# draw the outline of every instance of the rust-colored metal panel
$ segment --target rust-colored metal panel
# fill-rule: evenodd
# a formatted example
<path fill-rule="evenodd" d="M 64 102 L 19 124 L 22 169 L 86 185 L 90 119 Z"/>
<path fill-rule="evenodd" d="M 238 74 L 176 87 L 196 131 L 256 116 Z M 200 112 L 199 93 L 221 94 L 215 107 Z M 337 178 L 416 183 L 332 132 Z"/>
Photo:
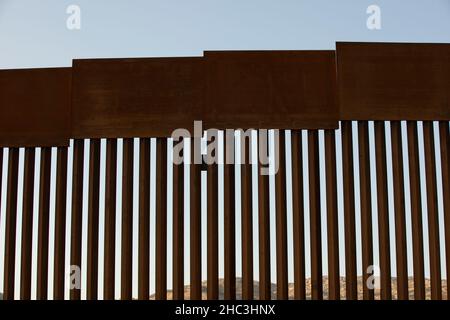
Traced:
<path fill-rule="evenodd" d="M 15 258 L 16 236 L 17 208 L 18 184 L 19 148 L 10 148 L 9 151 L 7 187 L 7 193 L 5 219 L 5 235 L 4 268 L 4 300 L 14 300 L 15 276 L 14 277 L 15 269 Z"/>
<path fill-rule="evenodd" d="M 201 180 L 202 164 L 195 163 L 193 158 L 198 157 L 197 160 L 200 158 L 201 150 L 200 138 L 196 137 L 191 139 L 190 182 L 190 300 L 202 300 L 202 260 L 201 253 L 202 255 L 201 232 L 202 223 L 201 216 Z"/>
<path fill-rule="evenodd" d="M 346 292 L 346 300 L 357 300 L 357 277 L 356 254 L 356 240 L 355 217 L 355 203 L 354 176 L 353 153 L 353 141 L 352 122 L 348 121 L 341 122 L 342 140 L 342 152 L 344 201 L 345 245 Z"/>
<path fill-rule="evenodd" d="M 242 254 L 242 299 L 247 300 L 252 300 L 254 288 L 253 285 L 253 239 L 252 216 L 253 207 L 252 186 L 252 175 L 251 154 L 252 150 L 251 135 L 252 134 L 246 135 L 241 130 L 241 157 L 240 161 L 241 175 L 241 212 Z"/>
<path fill-rule="evenodd" d="M 208 277 L 207 284 L 207 296 L 208 300 L 218 300 L 219 296 L 218 261 L 218 204 L 218 195 L 217 180 L 218 178 L 217 165 L 213 164 L 208 166 L 208 222 L 207 220 L 208 238 L 207 247 L 208 253 L 207 276 Z"/>
<path fill-rule="evenodd" d="M 3 152 L 4 152 L 2 147 L 0 147 L 0 177 L 4 177 L 3 176 L 3 156 L 4 158 Z M 0 183 L 0 192 L 2 192 L 2 183 Z M 1 198 L 0 200 L 0 207 L 1 205 Z M 1 211 L 0 213 L 0 219 L 1 217 Z M 1 181 L 1 178 L 0 179 Z"/>
<path fill-rule="evenodd" d="M 0 70 L 0 146 L 8 147 L 65 146 L 69 145 L 70 117 L 71 68 L 49 68 L 43 69 Z"/>
<path fill-rule="evenodd" d="M 71 222 L 71 249 L 70 253 L 71 255 L 70 262 L 71 266 L 76 266 L 81 268 L 82 242 L 82 217 L 83 195 L 83 173 L 84 151 L 84 140 L 76 139 L 73 144 L 73 162 L 72 185 L 72 199 Z M 70 300 L 80 300 L 81 296 L 81 292 L 80 289 L 75 288 L 70 290 Z M 105 285 L 108 285 L 107 281 Z"/>
<path fill-rule="evenodd" d="M 236 256 L 235 221 L 236 217 L 235 196 L 235 178 L 234 155 L 234 144 L 235 142 L 234 131 L 231 130 L 226 132 L 225 137 L 225 153 L 224 157 L 225 161 L 224 168 L 224 235 L 224 300 L 236 300 Z M 232 164 L 227 160 L 232 160 Z"/>
<path fill-rule="evenodd" d="M 207 169 L 207 247 L 207 296 L 208 300 L 218 300 L 219 296 L 219 269 L 218 248 L 219 250 L 218 241 L 218 192 L 218 163 L 214 163 L 214 155 L 212 155 L 208 162 Z M 208 140 L 212 144 L 216 146 L 218 145 L 218 131 L 209 130 L 208 133 Z M 217 159 L 217 151 L 215 154 Z"/>
<path fill-rule="evenodd" d="M 385 125 L 383 121 L 377 121 L 374 123 L 375 135 L 376 163 L 377 195 L 378 221 L 379 247 L 380 265 L 380 273 L 381 291 L 380 295 L 382 300 L 392 300 L 391 275 L 390 241 L 389 236 L 389 223 L 388 200 L 387 168 L 386 159 L 386 144 Z"/>
<path fill-rule="evenodd" d="M 450 141 L 449 122 L 443 121 L 439 123 L 440 142 L 441 152 L 442 179 L 444 208 L 444 216 L 445 230 L 447 230 L 445 233 L 445 241 L 446 263 L 446 267 L 447 275 L 450 275 L 450 209 L 450 145 Z M 450 282 L 450 277 L 447 276 L 447 289 Z M 450 295 L 447 293 L 447 300 L 450 300 Z"/>
<path fill-rule="evenodd" d="M 65 268 L 65 243 L 66 219 L 67 181 L 68 149 L 67 147 L 59 147 L 57 150 L 57 164 L 56 187 L 55 221 L 55 234 L 54 257 L 54 275 L 53 298 L 56 300 L 64 300 Z"/>
<path fill-rule="evenodd" d="M 40 174 L 39 203 L 38 243 L 37 266 L 37 287 L 36 291 L 37 300 L 48 300 L 48 262 L 49 254 L 48 250 L 49 236 L 49 222 L 50 208 L 51 158 L 51 148 L 47 147 L 41 149 Z"/>
<path fill-rule="evenodd" d="M 337 43 L 337 68 L 339 100 L 342 120 L 450 120 L 450 44 L 363 43 Z"/>
<path fill-rule="evenodd" d="M 184 240 L 184 198 L 185 200 L 184 191 L 184 151 L 182 148 L 180 154 L 176 155 L 173 149 L 173 157 L 178 156 L 182 157 L 183 161 L 181 164 L 173 164 L 173 262 L 173 300 L 184 300 Z M 184 143 L 184 140 L 177 143 Z M 177 145 L 174 141 L 174 147 Z"/>
<path fill-rule="evenodd" d="M 404 176 L 403 165 L 402 137 L 401 122 L 397 121 L 392 121 L 391 126 L 392 164 L 394 189 L 393 194 L 394 198 L 395 220 L 396 252 L 397 278 L 397 288 L 398 300 L 409 300 L 408 285 L 407 256 L 406 224 L 405 211 Z"/>
<path fill-rule="evenodd" d="M 223 129 L 228 128 L 247 128 L 312 129 L 325 128 L 330 129 L 337 128 L 338 112 L 336 94 L 336 72 L 334 51 L 206 51 L 205 56 L 205 109 L 200 120 L 204 120 L 206 127 Z"/>
<path fill-rule="evenodd" d="M 369 135 L 369 126 L 367 121 L 358 121 L 359 162 L 360 197 L 361 227 L 362 260 L 363 278 L 363 283 L 366 284 L 371 274 L 368 267 L 373 266 L 373 250 L 372 227 L 372 194 L 370 168 L 370 158 Z M 363 300 L 374 300 L 374 290 L 363 284 Z"/>
<path fill-rule="evenodd" d="M 133 221 L 133 174 L 134 152 L 134 139 L 128 138 L 123 140 L 123 160 L 122 183 L 122 219 L 121 264 L 121 300 L 132 300 L 132 257 L 133 245 L 132 241 Z"/>
<path fill-rule="evenodd" d="M 309 178 L 310 227 L 311 251 L 311 295 L 313 300 L 323 300 L 323 285 L 322 262 L 321 223 L 321 218 L 320 179 L 319 143 L 318 130 L 308 130 L 308 156 Z"/>
<path fill-rule="evenodd" d="M 420 172 L 417 127 L 417 122 L 413 121 L 408 121 L 407 125 L 408 139 L 409 176 L 410 182 L 411 215 L 412 234 L 413 242 L 413 259 L 414 281 L 414 296 L 415 300 L 425 300 L 425 286 L 424 263 L 423 231 L 422 218 L 422 206 L 420 184 Z"/>
<path fill-rule="evenodd" d="M 288 269 L 287 246 L 287 209 L 286 186 L 286 180 L 285 131 L 281 130 L 280 132 L 274 134 L 275 138 L 275 144 L 279 144 L 278 151 L 279 155 L 277 160 L 278 162 L 278 170 L 275 176 L 275 196 L 276 210 L 275 214 L 276 226 L 276 263 L 277 297 L 278 300 L 288 300 Z"/>
<path fill-rule="evenodd" d="M 30 300 L 31 296 L 32 249 L 32 238 L 33 216 L 34 188 L 35 162 L 35 148 L 25 148 L 24 171 L 23 197 L 22 226 L 21 260 L 21 279 L 20 283 L 21 287 L 20 292 L 20 300 Z"/>
<path fill-rule="evenodd" d="M 428 222 L 429 244 L 431 287 L 431 300 L 442 300 L 442 295 L 441 268 L 440 253 L 439 221 L 438 212 L 438 200 L 437 193 L 436 170 L 435 141 L 433 129 L 433 122 L 424 120 L 423 125 L 424 151 L 425 161 L 427 201 L 427 212 Z"/>
<path fill-rule="evenodd" d="M 328 252 L 329 300 L 340 300 L 340 284 L 339 261 L 338 221 L 338 201 L 336 167 L 336 153 L 335 130 L 325 130 L 324 134 L 325 138 L 326 179 L 327 214 L 327 230 Z"/>
<path fill-rule="evenodd" d="M 139 157 L 140 155 L 139 184 L 139 251 L 138 260 L 139 258 L 138 266 L 138 296 L 139 300 L 149 300 L 149 277 L 150 263 L 149 259 L 150 245 L 150 170 L 150 139 L 141 137 L 140 142 Z"/>
<path fill-rule="evenodd" d="M 271 300 L 271 272 L 270 249 L 270 189 L 269 181 L 270 177 L 267 173 L 262 175 L 262 164 L 258 168 L 258 226 L 259 236 L 259 300 Z M 266 131 L 263 136 L 260 132 L 258 149 L 260 154 L 268 155 L 268 131 Z"/>
<path fill-rule="evenodd" d="M 116 229 L 115 231 L 116 223 L 116 200 L 117 172 L 117 139 L 107 139 L 106 154 L 105 194 L 105 229 L 104 252 L 104 300 L 113 300 L 115 296 L 115 263 Z"/>
<path fill-rule="evenodd" d="M 304 218 L 304 204 L 303 169 L 302 132 L 300 131 L 292 131 L 291 140 L 292 144 L 291 148 L 292 158 L 292 198 L 293 202 L 292 206 L 293 214 L 294 267 L 294 298 L 297 300 L 306 300 L 305 257 L 305 241 Z"/>
<path fill-rule="evenodd" d="M 0 147 L 0 177 L 3 177 L 3 157 L 4 157 L 3 153 L 3 149 L 4 148 Z M 2 187 L 0 183 L 0 192 L 2 192 Z M 0 206 L 1 204 L 1 198 L 0 200 Z M 0 214 L 0 219 L 1 217 L 1 212 Z"/>
<path fill-rule="evenodd" d="M 194 120 L 201 110 L 203 91 L 203 66 L 201 58 L 194 57 L 190 58 L 158 58 L 73 60 L 72 131 L 74 137 L 104 138 L 131 137 L 161 137 L 170 136 L 173 130 L 177 128 L 183 128 L 192 129 Z"/>
<path fill-rule="evenodd" d="M 89 179 L 88 212 L 88 232 L 87 255 L 87 287 L 86 292 L 88 300 L 98 300 L 98 249 L 99 227 L 99 206 L 100 184 L 100 150 L 101 144 L 100 139 L 90 139 Z"/>
<path fill-rule="evenodd" d="M 156 142 L 156 221 L 156 271 L 156 291 L 155 298 L 158 300 L 167 300 L 167 138 L 158 138 Z"/>

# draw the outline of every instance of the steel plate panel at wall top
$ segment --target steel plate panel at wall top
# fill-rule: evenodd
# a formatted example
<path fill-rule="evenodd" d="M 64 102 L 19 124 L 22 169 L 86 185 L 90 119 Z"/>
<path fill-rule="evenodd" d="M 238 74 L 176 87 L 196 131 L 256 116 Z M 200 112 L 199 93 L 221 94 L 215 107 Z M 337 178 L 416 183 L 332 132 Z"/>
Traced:
<path fill-rule="evenodd" d="M 70 121 L 71 109 L 70 102 L 71 80 L 72 73 L 70 68 L 46 68 L 44 69 L 0 70 L 0 146 L 6 147 L 63 146 L 67 145 L 70 133 Z"/>
<path fill-rule="evenodd" d="M 450 44 L 377 43 L 337 43 L 337 69 L 340 110 L 342 120 L 450 120 Z"/>
<path fill-rule="evenodd" d="M 205 102 L 210 107 L 212 112 L 207 115 L 207 127 L 215 126 L 222 128 L 239 127 L 248 128 L 311 129 L 331 129 L 337 127 L 339 115 L 336 98 L 335 56 L 334 51 L 209 51 L 205 53 L 206 69 L 206 79 Z"/>
<path fill-rule="evenodd" d="M 201 58 L 160 58 L 75 60 L 73 64 L 73 72 L 74 76 L 72 101 L 73 109 L 73 123 L 72 127 L 74 138 L 85 138 L 148 137 L 169 136 L 174 129 L 179 128 L 192 129 L 193 121 L 201 114 L 203 90 L 203 66 Z"/>

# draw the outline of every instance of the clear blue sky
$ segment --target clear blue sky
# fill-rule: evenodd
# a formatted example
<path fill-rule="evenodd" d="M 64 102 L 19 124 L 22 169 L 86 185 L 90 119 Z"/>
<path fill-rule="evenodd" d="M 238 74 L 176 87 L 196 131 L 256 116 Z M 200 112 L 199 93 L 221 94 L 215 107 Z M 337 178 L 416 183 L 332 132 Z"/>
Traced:
<path fill-rule="evenodd" d="M 282 1 L 256 0 L 239 1 L 235 0 L 135 0 L 131 1 L 117 0 L 0 0 L 0 68 L 13 68 L 55 66 L 70 66 L 72 58 L 91 57 L 112 57 L 201 55 L 203 50 L 210 49 L 333 49 L 336 41 L 399 41 L 422 42 L 450 42 L 450 2 L 446 0 L 307 0 L 286 0 Z M 366 28 L 366 8 L 373 3 L 379 5 L 382 11 L 382 30 L 371 31 Z M 80 5 L 82 15 L 82 26 L 80 31 L 69 31 L 66 27 L 66 8 L 72 4 Z"/>
<path fill-rule="evenodd" d="M 73 58 L 179 56 L 200 56 L 204 50 L 269 49 L 334 49 L 336 41 L 450 42 L 450 0 L 308 0 L 287 0 L 283 1 L 267 0 L 146 0 L 121 1 L 115 0 L 0 0 L 0 69 L 17 68 L 70 66 Z M 374 4 L 381 8 L 381 30 L 370 30 L 366 27 L 367 7 Z M 81 30 L 67 30 L 66 23 L 68 16 L 66 10 L 69 5 L 78 5 L 81 9 Z M 3 258 L 0 258 L 0 271 L 3 270 Z M 0 279 L 0 292 L 3 286 L 3 279 Z M 186 281 L 190 281 L 187 268 Z M 289 280 L 292 281 L 291 266 Z M 154 286 L 154 273 L 151 279 Z M 0 244 L 0 255 L 3 250 Z M 292 230 L 288 236 L 292 238 Z"/>

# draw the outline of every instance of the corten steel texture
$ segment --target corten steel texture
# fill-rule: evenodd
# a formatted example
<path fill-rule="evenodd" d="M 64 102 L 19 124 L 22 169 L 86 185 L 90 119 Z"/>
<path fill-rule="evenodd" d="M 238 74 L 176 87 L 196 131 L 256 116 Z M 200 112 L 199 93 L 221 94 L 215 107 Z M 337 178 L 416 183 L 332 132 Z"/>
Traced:
<path fill-rule="evenodd" d="M 134 152 L 134 140 L 129 138 L 123 140 L 123 160 L 122 183 L 122 219 L 121 264 L 121 300 L 132 300 L 132 255 L 133 245 L 132 241 L 133 223 L 133 174 Z"/>
<path fill-rule="evenodd" d="M 219 251 L 218 238 L 219 234 L 218 229 L 218 192 L 219 194 L 218 185 L 218 164 L 214 162 L 214 155 L 212 155 L 208 162 L 207 169 L 207 250 L 207 296 L 208 300 L 217 300 L 219 297 L 219 264 L 218 249 Z M 218 146 L 218 131 L 208 130 L 208 140 L 214 146 Z M 215 152 L 215 158 L 217 158 L 217 152 Z"/>
<path fill-rule="evenodd" d="M 34 147 L 69 146 L 71 105 L 70 104 L 72 68 L 49 68 L 45 69 L 0 70 L 0 146 L 9 147 Z"/>
<path fill-rule="evenodd" d="M 184 154 L 183 149 L 178 156 L 182 157 L 183 161 L 181 164 L 173 164 L 173 172 L 172 176 L 173 180 L 173 262 L 173 300 L 184 300 L 184 219 L 184 201 L 185 197 L 184 192 Z M 184 139 L 178 143 L 184 144 Z M 174 151 L 174 157 L 177 155 Z M 178 146 L 175 142 L 174 146 Z"/>
<path fill-rule="evenodd" d="M 4 148 L 0 147 L 0 177 L 3 177 L 3 149 Z M 2 187 L 0 183 L 0 192 L 2 192 Z M 0 207 L 1 205 L 1 198 L 0 200 Z M 1 211 L 0 213 L 0 220 L 1 218 Z"/>
<path fill-rule="evenodd" d="M 65 269 L 65 251 L 66 211 L 67 189 L 67 175 L 68 153 L 68 147 L 59 147 L 57 150 L 57 163 L 56 186 L 55 222 L 55 233 L 54 256 L 54 275 L 53 298 L 56 300 L 64 300 Z"/>
<path fill-rule="evenodd" d="M 207 228 L 208 238 L 207 246 L 208 254 L 207 273 L 208 279 L 207 284 L 207 294 L 208 300 L 217 300 L 219 296 L 218 262 L 218 187 L 217 189 L 218 177 L 217 165 L 208 165 L 208 188 L 207 192 L 208 196 L 208 218 L 207 222 L 208 224 Z"/>
<path fill-rule="evenodd" d="M 15 277 L 13 276 L 15 271 L 15 258 L 16 236 L 17 208 L 18 182 L 19 148 L 10 148 L 9 151 L 7 188 L 5 227 L 5 239 L 4 262 L 4 300 L 14 300 Z"/>
<path fill-rule="evenodd" d="M 200 138 L 195 137 L 191 139 L 190 182 L 190 261 L 190 300 L 202 300 L 202 285 L 201 283 L 202 277 L 201 252 L 202 254 L 201 233 L 201 180 L 202 164 L 195 163 L 194 159 L 201 154 Z"/>
<path fill-rule="evenodd" d="M 94 138 L 169 137 L 174 129 L 181 128 L 192 129 L 194 120 L 201 119 L 203 88 L 203 65 L 201 58 L 158 58 L 73 60 L 72 131 L 73 137 Z"/>
<path fill-rule="evenodd" d="M 450 62 L 448 58 L 450 54 L 450 44 L 412 44 L 390 43 L 341 43 L 337 42 L 337 71 L 340 108 L 342 120 L 450 120 Z"/>
<path fill-rule="evenodd" d="M 149 300 L 149 287 L 150 285 L 149 280 L 150 262 L 149 258 L 150 242 L 150 160 L 150 139 L 146 138 L 140 138 L 139 158 L 139 228 L 139 232 L 138 279 L 138 298 L 141 300 Z"/>
<path fill-rule="evenodd" d="M 378 227 L 379 239 L 380 272 L 381 291 L 380 295 L 382 300 L 389 300 L 392 298 L 391 277 L 391 263 L 390 252 L 389 229 L 388 195 L 386 152 L 386 146 L 385 123 L 382 121 L 375 121 L 374 125 L 375 135 L 376 168 L 377 190 Z"/>
<path fill-rule="evenodd" d="M 317 130 L 308 130 L 308 155 L 309 177 L 310 228 L 311 250 L 311 294 L 313 300 L 323 300 L 323 290 L 322 257 L 321 230 L 320 178 L 319 142 L 319 134 Z"/>
<path fill-rule="evenodd" d="M 303 144 L 301 131 L 292 131 L 291 137 L 292 169 L 292 207 L 293 213 L 294 265 L 294 298 L 297 300 L 306 300 L 305 261 L 305 244 L 304 209 L 304 201 L 303 174 L 302 164 L 303 160 L 303 153 L 302 148 Z"/>
<path fill-rule="evenodd" d="M 236 300 L 236 252 L 235 225 L 236 217 L 235 194 L 235 181 L 234 150 L 235 140 L 234 131 L 230 130 L 225 135 L 226 144 L 225 142 L 224 169 L 224 196 L 223 194 L 224 200 L 224 300 Z"/>
<path fill-rule="evenodd" d="M 90 139 L 89 179 L 88 211 L 88 233 L 87 256 L 87 287 L 86 292 L 88 300 L 98 300 L 98 256 L 99 222 L 99 206 L 100 184 L 100 139 Z"/>
<path fill-rule="evenodd" d="M 449 275 L 450 273 L 450 232 L 448 232 L 450 229 L 450 153 L 450 140 L 449 123 L 444 121 L 439 123 L 440 142 L 441 150 L 442 181 L 443 191 L 444 212 L 445 230 L 447 230 L 445 233 L 446 265 L 447 275 Z M 450 283 L 449 276 L 447 276 L 447 288 Z M 450 295 L 447 294 L 447 299 L 450 300 Z"/>
<path fill-rule="evenodd" d="M 343 184 L 344 200 L 345 244 L 346 288 L 346 300 L 357 300 L 357 280 L 356 257 L 355 217 L 354 182 L 353 149 L 352 121 L 341 121 L 342 144 Z"/>
<path fill-rule="evenodd" d="M 271 280 L 270 245 L 270 210 L 269 181 L 270 177 L 267 173 L 262 175 L 261 171 L 263 168 L 267 170 L 267 164 L 259 163 L 258 170 L 258 220 L 259 242 L 259 291 L 259 300 L 271 300 Z M 259 154 L 268 155 L 268 136 L 267 131 L 264 133 L 259 133 L 259 142 L 258 146 Z"/>
<path fill-rule="evenodd" d="M 287 209 L 286 186 L 286 178 L 285 135 L 285 131 L 281 130 L 278 134 L 274 133 L 275 139 L 275 149 L 277 149 L 276 145 L 278 144 L 278 159 L 274 160 L 278 162 L 278 170 L 275 176 L 275 194 L 276 210 L 275 214 L 276 224 L 276 262 L 277 284 L 277 300 L 288 300 L 288 269 L 287 246 Z"/>
<path fill-rule="evenodd" d="M 411 212 L 412 237 L 413 241 L 413 261 L 414 283 L 414 296 L 415 300 L 424 300 L 425 296 L 424 256 L 423 235 L 422 216 L 422 206 L 420 184 L 420 174 L 419 153 L 417 127 L 417 122 L 413 121 L 408 121 L 407 125 L 408 147 L 409 168 L 410 190 Z"/>
<path fill-rule="evenodd" d="M 371 274 L 368 267 L 373 266 L 373 250 L 372 227 L 372 193 L 370 173 L 370 157 L 369 134 L 369 126 L 367 121 L 358 121 L 359 163 L 360 196 L 361 228 L 362 259 L 363 279 L 363 283 L 367 283 Z M 374 300 L 374 290 L 365 285 L 363 287 L 363 300 Z"/>
<path fill-rule="evenodd" d="M 83 120 L 82 135 L 91 138 L 90 155 L 87 299 L 97 299 L 97 283 L 100 137 L 124 136 L 122 235 L 122 299 L 131 299 L 132 259 L 132 204 L 134 136 L 167 136 L 179 124 L 189 129 L 194 119 L 207 121 L 204 126 L 258 127 L 301 128 L 311 126 L 314 130 L 309 131 L 309 178 L 311 221 L 312 294 L 314 299 L 322 298 L 320 195 L 318 129 L 327 126 L 333 127 L 338 116 L 327 111 L 313 119 L 309 109 L 313 103 L 328 100 L 327 93 L 315 98 L 316 90 L 280 88 L 283 81 L 294 80 L 308 86 L 307 79 L 316 66 L 313 52 L 208 52 L 204 61 L 198 58 L 79 60 L 84 76 L 94 77 L 87 88 L 78 78 L 78 90 L 86 90 L 80 115 Z M 446 231 L 450 225 L 449 176 L 449 127 L 446 104 L 448 80 L 441 70 L 448 70 L 449 61 L 442 58 L 449 52 L 447 45 L 417 45 L 383 44 L 381 52 L 370 53 L 365 47 L 377 48 L 378 44 L 339 44 L 361 69 L 344 70 L 344 90 L 351 88 L 351 98 L 360 98 L 361 110 L 352 107 L 345 92 L 340 94 L 343 119 L 366 119 L 358 123 L 362 258 L 363 281 L 368 280 L 367 267 L 373 264 L 371 194 L 377 191 L 382 291 L 382 299 L 391 299 L 391 283 L 385 119 L 391 119 L 393 198 L 395 223 L 398 299 L 408 299 L 402 140 L 408 138 L 409 178 L 410 183 L 415 299 L 425 299 L 424 258 L 417 121 L 407 121 L 408 137 L 402 136 L 400 119 L 424 119 L 424 137 L 431 285 L 432 299 L 442 299 L 441 282 L 435 142 L 432 119 L 439 120 L 444 212 Z M 15 245 L 17 226 L 22 230 L 20 297 L 31 299 L 31 254 L 34 183 L 34 145 L 42 145 L 40 177 L 37 282 L 37 299 L 47 299 L 51 153 L 50 145 L 58 145 L 55 220 L 54 299 L 64 299 L 64 268 L 67 167 L 67 144 L 70 130 L 58 136 L 58 128 L 35 134 L 39 124 L 5 136 L 0 128 L 0 160 L 4 160 L 2 145 L 11 145 L 7 185 L 5 239 L 5 299 L 12 299 L 14 295 Z M 286 225 L 285 131 L 281 131 L 280 170 L 276 177 L 276 227 L 278 299 L 287 299 L 287 228 L 293 227 L 295 299 L 306 299 L 302 156 L 301 131 L 292 132 L 293 226 Z M 191 164 L 191 299 L 201 299 L 201 225 L 201 170 L 208 170 L 208 188 L 207 251 L 208 299 L 218 299 L 218 165 Z M 342 121 L 342 131 L 347 299 L 357 299 L 355 212 L 352 122 Z M 339 299 L 335 139 L 333 129 L 325 129 L 329 298 Z M 108 139 L 106 159 L 104 299 L 114 299 L 117 139 Z M 140 160 L 139 298 L 147 300 L 149 296 L 150 139 L 141 139 Z M 224 298 L 236 298 L 235 185 L 234 164 L 225 164 L 224 172 Z M 253 265 L 252 172 L 250 164 L 242 165 L 242 226 L 243 298 L 253 299 Z M 184 299 L 183 219 L 184 215 L 184 170 L 182 165 L 174 168 L 173 251 L 174 299 Z M 269 209 L 269 178 L 258 173 L 260 299 L 271 299 Z M 71 248 L 71 265 L 81 266 L 84 141 L 77 138 L 74 142 Z M 158 138 L 156 249 L 158 257 L 167 257 L 166 171 L 167 140 Z M 0 83 L 8 72 L 16 84 L 46 78 L 45 72 L 61 75 L 61 84 L 51 84 L 52 88 L 64 86 L 65 73 L 70 69 L 22 70 L 30 79 L 21 79 L 12 71 L 0 71 Z M 370 189 L 369 119 L 375 119 L 375 135 L 377 190 Z M 156 299 L 166 299 L 167 260 L 163 258 L 156 261 Z M 17 199 L 19 149 L 17 143 L 25 147 L 23 199 Z M 353 80 L 347 88 L 348 72 L 357 73 L 369 69 L 377 76 L 371 79 Z M 179 108 L 177 103 L 190 97 L 198 103 L 186 114 L 185 103 Z M 23 201 L 22 225 L 16 226 L 17 200 Z M 144 81 L 149 75 L 155 79 L 165 75 L 155 90 Z M 316 77 L 322 77 L 329 66 L 328 53 L 320 52 L 326 61 Z M 37 102 L 19 95 L 21 106 L 38 105 L 43 92 Z M 445 233 L 447 268 L 450 264 L 450 236 Z M 363 285 L 363 299 L 373 299 L 374 292 Z M 398 73 L 387 79 L 379 72 L 390 68 Z M 204 94 L 214 110 L 206 112 L 203 98 Z M 73 289 L 70 298 L 80 300 L 80 290 Z M 112 111 L 106 107 L 109 102 L 118 107 Z M 48 104 L 53 107 L 59 92 Z M 306 66 L 305 55 L 314 62 Z M 65 103 L 69 110 L 67 118 L 70 124 L 70 103 Z M 394 89 L 389 88 L 380 80 L 386 80 Z M 355 48 L 362 54 L 352 57 Z M 419 110 L 419 103 L 430 107 Z M 165 113 L 173 117 L 166 122 Z M 261 103 L 262 109 L 251 109 Z M 201 83 L 206 75 L 206 87 Z"/>
<path fill-rule="evenodd" d="M 436 300 L 442 300 L 442 295 L 441 272 L 439 227 L 438 206 L 436 173 L 435 140 L 433 130 L 433 122 L 429 121 L 423 121 L 423 128 L 424 149 L 425 163 L 426 179 L 427 201 L 427 213 L 428 221 L 429 243 L 431 286 L 431 299 Z"/>
<path fill-rule="evenodd" d="M 325 138 L 326 184 L 327 210 L 327 230 L 328 252 L 329 297 L 330 300 L 340 300 L 340 284 L 339 261 L 339 250 L 338 227 L 337 179 L 336 172 L 336 155 L 335 130 L 325 130 L 324 134 Z"/>
<path fill-rule="evenodd" d="M 31 294 L 32 250 L 32 238 L 33 216 L 34 189 L 35 161 L 35 148 L 25 148 L 24 171 L 23 194 L 22 229 L 21 258 L 21 279 L 20 300 L 31 300 Z"/>
<path fill-rule="evenodd" d="M 241 128 L 316 129 L 323 128 L 332 129 L 338 127 L 338 109 L 337 104 L 335 55 L 333 51 L 208 51 L 205 54 L 205 107 L 209 112 L 204 114 L 205 126 L 209 128 Z"/>
<path fill-rule="evenodd" d="M 167 300 L 167 138 L 158 138 L 156 142 L 156 204 L 156 271 L 156 291 L 155 298 L 158 300 Z"/>
<path fill-rule="evenodd" d="M 402 141 L 402 133 L 401 122 L 397 121 L 391 121 L 391 128 L 392 161 L 393 179 L 394 188 L 393 193 L 394 198 L 395 220 L 396 252 L 397 278 L 397 292 L 399 300 L 407 300 L 409 297 L 408 289 L 407 256 L 406 228 L 404 182 L 403 160 Z"/>
<path fill-rule="evenodd" d="M 116 201 L 117 171 L 117 139 L 107 139 L 106 154 L 105 192 L 105 229 L 104 252 L 104 300 L 113 300 L 115 296 L 114 289 L 115 291 L 115 250 L 116 240 L 115 242 L 116 234 L 115 230 L 116 224 Z"/>
<path fill-rule="evenodd" d="M 41 149 L 40 173 L 39 202 L 39 208 L 38 239 L 37 270 L 37 283 L 36 296 L 37 300 L 47 300 L 48 296 L 48 260 L 49 254 L 48 250 L 49 238 L 49 222 L 50 208 L 51 158 L 51 148 L 47 147 Z"/>
<path fill-rule="evenodd" d="M 243 131 L 241 131 L 241 157 L 240 161 L 241 173 L 241 210 L 242 256 L 242 299 L 247 300 L 253 300 L 253 238 L 252 215 L 253 208 L 252 185 L 252 175 L 251 154 L 252 150 L 251 133 L 245 136 Z"/>
<path fill-rule="evenodd" d="M 78 140 L 73 141 L 73 162 L 72 185 L 72 199 L 71 222 L 71 234 L 70 265 L 81 268 L 82 242 L 82 218 L 83 196 L 83 173 L 84 151 L 84 140 Z M 70 290 L 70 300 L 80 300 L 81 296 L 80 289 L 75 288 Z"/>

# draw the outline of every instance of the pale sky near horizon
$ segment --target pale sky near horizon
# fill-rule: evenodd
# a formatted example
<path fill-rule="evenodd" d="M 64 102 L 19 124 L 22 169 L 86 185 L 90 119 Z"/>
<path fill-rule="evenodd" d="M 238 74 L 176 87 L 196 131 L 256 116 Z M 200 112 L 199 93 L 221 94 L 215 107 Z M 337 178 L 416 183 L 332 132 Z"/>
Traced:
<path fill-rule="evenodd" d="M 72 59 L 82 58 L 132 57 L 187 56 L 201 56 L 204 50 L 242 50 L 335 49 L 335 41 L 435 42 L 450 43 L 450 1 L 446 0 L 287 0 L 283 1 L 255 0 L 240 1 L 236 0 L 149 0 L 120 1 L 114 0 L 0 0 L 0 69 L 71 66 Z M 66 23 L 68 16 L 66 10 L 69 5 L 78 5 L 81 10 L 81 30 L 67 30 Z M 365 11 L 369 5 L 378 5 L 381 10 L 381 30 L 369 30 L 365 24 L 369 15 Z M 0 275 L 3 275 L 5 188 L 3 187 L 0 227 Z M 340 237 L 341 261 L 341 274 L 343 274 L 343 243 Z M 272 250 L 272 282 L 275 282 L 274 263 L 274 250 Z M 324 271 L 326 271 L 326 241 L 324 241 Z M 239 255 L 237 261 L 237 275 L 241 272 Z M 258 275 L 256 253 L 255 255 L 255 280 Z M 289 269 L 289 280 L 293 282 L 292 265 Z M 171 271 L 171 249 L 169 248 L 169 274 Z M 289 246 L 289 258 L 292 263 L 292 245 Z M 0 293 L 3 288 L 3 277 L 0 277 Z M 339 208 L 342 213 L 342 198 L 339 197 Z M 184 279 L 189 283 L 189 268 Z M 136 277 L 134 272 L 134 293 L 136 293 Z M 395 276 L 395 259 L 393 259 L 392 267 Z M 102 161 L 104 161 L 104 142 L 102 148 Z M 154 287 L 154 273 L 152 273 L 152 291 Z M 359 260 L 357 269 L 361 272 L 361 264 Z M 425 255 L 428 255 L 425 238 Z M 292 229 L 287 236 L 292 239 Z M 170 275 L 167 286 L 171 287 Z M 441 259 L 444 268 L 446 259 Z M 442 210 L 440 206 L 440 217 L 442 220 Z M 361 227 L 357 218 L 357 228 Z M 201 277 L 206 280 L 206 272 Z M 224 274 L 222 266 L 219 273 Z M 324 160 L 322 152 L 321 166 Z M 338 163 L 338 172 L 342 163 Z M 425 270 L 429 274 L 429 265 Z M 6 180 L 4 173 L 3 186 Z M 361 250 L 359 242 L 357 250 Z M 119 143 L 119 158 L 121 152 Z M 154 260 L 152 266 L 154 272 Z"/>
<path fill-rule="evenodd" d="M 245 1 L 227 0 L 194 0 L 190 1 L 172 0 L 136 0 L 132 1 L 114 0 L 0 0 L 0 69 L 15 68 L 61 66 L 70 66 L 72 58 L 117 57 L 131 57 L 201 55 L 204 50 L 221 49 L 225 50 L 248 49 L 335 49 L 335 41 L 388 41 L 411 42 L 450 42 L 450 2 L 446 0 L 339 0 L 286 0 L 281 2 L 270 0 L 249 0 Z M 66 28 L 66 8 L 73 3 L 81 8 L 81 30 L 71 31 Z M 366 28 L 367 6 L 377 4 L 381 9 L 382 29 L 374 31 Z"/>

